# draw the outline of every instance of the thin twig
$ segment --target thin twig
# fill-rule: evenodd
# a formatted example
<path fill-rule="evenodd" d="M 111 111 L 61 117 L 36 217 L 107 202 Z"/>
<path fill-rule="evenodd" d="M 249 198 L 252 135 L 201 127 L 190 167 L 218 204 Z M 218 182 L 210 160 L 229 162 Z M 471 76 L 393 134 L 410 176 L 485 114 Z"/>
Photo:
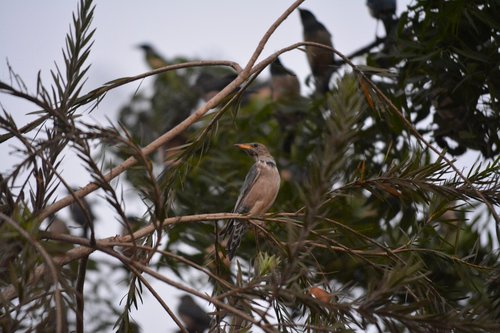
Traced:
<path fill-rule="evenodd" d="M 117 252 L 106 247 L 101 247 L 98 249 L 118 259 L 131 270 L 138 279 L 144 284 L 165 310 L 174 321 L 179 328 L 183 333 L 189 333 L 181 322 L 162 298 L 152 286 L 142 275 L 142 269 L 139 269 L 134 265 L 135 261 Z"/>
<path fill-rule="evenodd" d="M 76 285 L 76 333 L 84 333 L 84 288 L 86 272 L 88 260 L 89 256 L 85 256 L 81 258 L 78 270 Z"/>
<path fill-rule="evenodd" d="M 488 201 L 482 193 L 473 186 L 468 179 L 455 165 L 452 160 L 447 157 L 444 152 L 439 150 L 426 140 L 402 113 L 382 91 L 354 64 L 344 55 L 340 52 L 333 48 L 319 43 L 311 42 L 303 42 L 302 45 L 307 45 L 329 50 L 341 57 L 352 69 L 366 80 L 375 92 L 389 107 L 400 119 L 405 125 L 408 130 L 421 142 L 445 161 L 468 186 L 480 197 L 482 201 L 488 208 L 496 222 L 496 229 L 497 237 L 500 237 L 500 217 L 493 206 L 490 201 Z"/>
<path fill-rule="evenodd" d="M 220 104 L 225 98 L 250 77 L 252 71 L 250 67 L 253 65 L 268 40 L 270 35 L 286 18 L 303 0 L 299 0 L 294 3 L 283 15 L 278 18 L 264 36 L 259 43 L 249 62 L 243 71 L 242 70 L 234 80 L 197 110 L 173 128 L 159 137 L 142 149 L 142 153 L 147 156 L 155 151 L 188 128 L 203 117 L 208 111 Z M 40 213 L 39 218 L 43 219 L 74 202 L 75 197 L 68 195 L 48 207 Z M 112 169 L 103 177 L 105 181 L 110 181 L 137 163 L 137 161 L 134 157 L 130 157 L 119 165 Z M 90 183 L 73 194 L 77 197 L 81 198 L 98 189 L 98 184 Z M 179 67 L 166 66 L 170 69 L 173 68 L 183 68 Z M 232 62 L 230 63 L 236 67 L 240 66 Z M 164 68 L 161 68 L 157 71 L 164 70 Z M 182 66 L 182 64 L 172 66 Z M 105 87 L 100 89 L 106 89 Z"/>

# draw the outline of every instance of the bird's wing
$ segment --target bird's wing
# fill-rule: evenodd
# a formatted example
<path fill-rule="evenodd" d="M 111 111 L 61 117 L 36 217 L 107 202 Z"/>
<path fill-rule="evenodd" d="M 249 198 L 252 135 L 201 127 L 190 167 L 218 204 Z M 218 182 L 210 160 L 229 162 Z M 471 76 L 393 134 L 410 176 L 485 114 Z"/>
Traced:
<path fill-rule="evenodd" d="M 239 195 L 237 201 L 233 210 L 234 213 L 244 214 L 248 212 L 251 207 L 247 207 L 243 205 L 244 199 L 248 194 L 256 182 L 260 175 L 260 170 L 255 163 L 251 168 L 247 174 Z M 223 229 L 220 233 L 221 237 L 225 237 L 229 235 L 232 235 L 235 227 L 234 225 L 236 220 L 230 220 Z"/>
<path fill-rule="evenodd" d="M 207 329 L 210 322 L 210 318 L 206 312 L 197 304 L 193 301 L 188 303 L 184 302 L 181 302 L 178 311 L 184 318 L 186 320 L 190 322 L 190 326 L 186 323 L 187 326 L 198 327 L 203 327 L 203 330 Z"/>
<path fill-rule="evenodd" d="M 250 207 L 246 207 L 243 205 L 244 199 L 252 188 L 256 182 L 260 175 L 260 170 L 255 163 L 251 168 L 247 174 L 244 182 L 242 187 L 233 212 L 242 214 L 248 212 Z"/>

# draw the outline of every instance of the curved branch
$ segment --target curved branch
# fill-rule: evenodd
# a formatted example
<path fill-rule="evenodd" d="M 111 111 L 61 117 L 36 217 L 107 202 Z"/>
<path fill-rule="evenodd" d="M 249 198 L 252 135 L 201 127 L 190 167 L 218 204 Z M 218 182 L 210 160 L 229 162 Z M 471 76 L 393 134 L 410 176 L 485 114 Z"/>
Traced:
<path fill-rule="evenodd" d="M 202 118 L 208 111 L 218 105 L 231 93 L 250 77 L 251 73 L 251 68 L 262 51 L 270 36 L 283 21 L 287 18 L 289 14 L 303 2 L 303 0 L 298 0 L 289 7 L 285 13 L 278 18 L 269 29 L 262 38 L 244 70 L 240 72 L 234 80 L 197 110 L 173 128 L 159 137 L 143 148 L 141 152 L 146 156 L 152 153 L 158 149 Z M 69 195 L 50 205 L 41 212 L 38 217 L 43 219 L 74 202 L 76 198 L 81 198 L 98 189 L 100 186 L 94 183 L 90 183 L 74 193 L 74 196 Z M 134 157 L 130 157 L 121 164 L 112 169 L 103 177 L 105 181 L 110 181 L 137 163 L 137 161 Z M 162 67 L 156 71 L 152 71 L 152 75 L 160 73 L 164 71 L 178 68 L 182 68 L 183 64 Z M 192 62 L 193 66 L 198 65 L 203 62 Z M 239 67 L 236 63 L 231 62 L 231 66 Z M 123 83 L 114 83 L 120 85 Z"/>
<path fill-rule="evenodd" d="M 85 95 L 77 99 L 75 105 L 80 106 L 84 105 L 102 96 L 106 93 L 111 90 L 129 83 L 155 75 L 164 73 L 169 71 L 186 68 L 209 66 L 225 66 L 232 67 L 239 74 L 242 70 L 238 63 L 231 61 L 216 60 L 212 61 L 202 61 L 200 60 L 165 66 L 144 73 L 129 77 L 124 77 L 110 81 L 102 86 L 91 91 Z"/>
<path fill-rule="evenodd" d="M 272 57 L 273 59 L 280 54 L 303 45 L 307 45 L 329 50 L 336 54 L 358 74 L 371 85 L 370 86 L 375 92 L 389 107 L 400 119 L 405 125 L 408 130 L 421 142 L 446 162 L 456 173 L 472 190 L 482 201 L 488 208 L 496 222 L 496 226 L 497 238 L 500 234 L 500 218 L 493 205 L 479 190 L 477 190 L 467 178 L 444 153 L 436 148 L 423 137 L 419 132 L 383 92 L 347 57 L 336 49 L 323 44 L 312 42 L 301 42 L 292 45 L 275 53 L 253 68 L 256 68 Z"/>
<path fill-rule="evenodd" d="M 91 245 L 91 241 L 85 238 L 68 235 L 45 232 L 42 235 L 48 235 L 47 239 L 62 241 L 68 243 L 81 245 L 82 246 L 70 250 L 63 255 L 51 259 L 54 265 L 61 266 L 65 265 L 75 260 L 88 256 L 97 249 Z M 213 214 L 202 214 L 177 217 L 171 217 L 164 220 L 162 224 L 164 228 L 180 223 L 191 223 L 203 221 L 211 221 L 233 219 L 247 220 L 251 217 L 238 214 L 230 213 L 217 213 Z M 133 239 L 141 238 L 147 236 L 156 230 L 155 224 L 151 223 L 135 232 L 134 234 L 130 235 L 110 237 L 104 239 L 96 240 L 96 246 L 103 247 L 109 247 L 121 243 L 125 243 L 133 241 Z M 2 289 L 0 296 L 1 299 L 11 300 L 18 296 L 15 286 L 11 285 Z M 47 268 L 45 264 L 41 264 L 34 269 L 31 277 L 27 283 L 32 283 L 45 273 Z M 0 213 L 0 216 L 6 216 Z"/>

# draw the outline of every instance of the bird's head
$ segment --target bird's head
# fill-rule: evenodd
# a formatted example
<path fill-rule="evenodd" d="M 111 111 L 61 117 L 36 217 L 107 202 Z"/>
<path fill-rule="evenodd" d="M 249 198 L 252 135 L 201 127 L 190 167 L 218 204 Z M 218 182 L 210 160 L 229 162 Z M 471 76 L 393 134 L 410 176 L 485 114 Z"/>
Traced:
<path fill-rule="evenodd" d="M 271 62 L 270 69 L 271 75 L 279 76 L 280 75 L 288 75 L 297 76 L 293 72 L 285 67 L 284 66 L 281 62 L 278 56 L 272 63 Z"/>
<path fill-rule="evenodd" d="M 266 146 L 260 143 L 245 143 L 243 144 L 236 144 L 235 146 L 244 151 L 251 156 L 255 158 L 257 158 L 263 156 L 271 156 Z"/>
<path fill-rule="evenodd" d="M 192 296 L 185 294 L 180 297 L 181 302 L 185 303 L 186 304 L 193 304 L 194 302 L 194 298 L 193 300 Z"/>
<path fill-rule="evenodd" d="M 271 64 L 270 66 L 270 70 L 272 75 L 275 74 L 280 74 L 282 71 L 284 67 L 281 62 L 278 56 Z"/>
<path fill-rule="evenodd" d="M 142 44 L 137 45 L 137 47 L 145 51 L 146 52 L 151 52 L 153 51 L 153 47 L 150 44 L 144 43 Z"/>
<path fill-rule="evenodd" d="M 304 25 L 309 22 L 315 22 L 316 20 L 315 16 L 308 10 L 299 8 L 298 10 L 299 10 L 301 20 Z"/>

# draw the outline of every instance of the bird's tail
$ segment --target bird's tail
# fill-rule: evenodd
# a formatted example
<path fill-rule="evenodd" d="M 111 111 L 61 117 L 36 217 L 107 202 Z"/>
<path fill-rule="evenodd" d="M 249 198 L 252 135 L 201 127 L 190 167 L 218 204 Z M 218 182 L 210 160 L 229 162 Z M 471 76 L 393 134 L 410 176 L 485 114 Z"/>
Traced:
<path fill-rule="evenodd" d="M 327 68 L 320 76 L 316 77 L 316 93 L 320 95 L 322 95 L 326 94 L 330 90 L 329 86 L 331 77 L 333 73 L 333 68 Z"/>
<path fill-rule="evenodd" d="M 228 241 L 226 249 L 226 254 L 230 261 L 233 258 L 236 251 L 240 244 L 242 239 L 248 228 L 248 225 L 246 221 L 234 221 L 234 224 L 229 234 Z"/>

